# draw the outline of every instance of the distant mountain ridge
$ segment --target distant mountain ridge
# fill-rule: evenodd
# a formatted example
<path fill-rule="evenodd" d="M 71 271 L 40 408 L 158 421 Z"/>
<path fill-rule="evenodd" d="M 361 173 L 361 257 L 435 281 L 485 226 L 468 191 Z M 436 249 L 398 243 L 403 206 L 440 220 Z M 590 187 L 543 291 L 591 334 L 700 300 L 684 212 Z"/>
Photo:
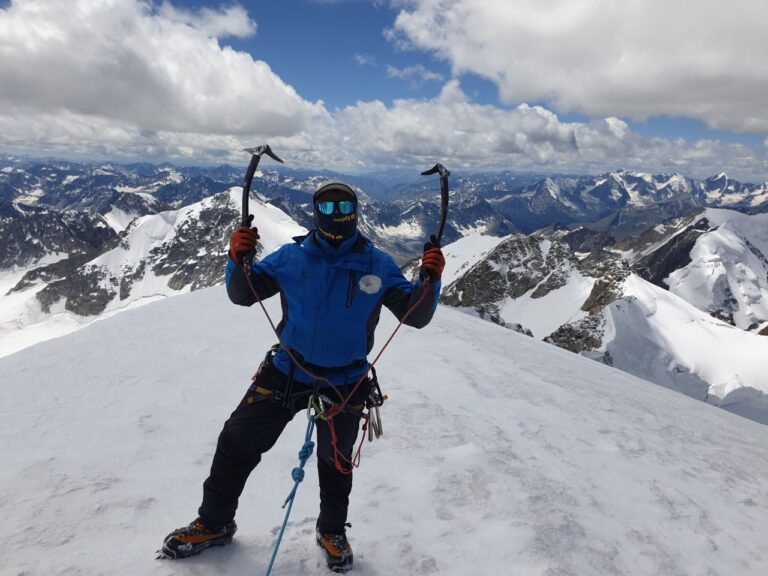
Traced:
<path fill-rule="evenodd" d="M 633 174 L 622 171 L 601 176 L 541 176 L 509 173 L 454 176 L 451 180 L 451 202 L 443 241 L 448 259 L 442 302 L 698 397 L 723 405 L 741 395 L 735 412 L 750 403 L 758 406 L 756 419 L 762 418 L 763 387 L 758 384 L 747 394 L 755 375 L 738 382 L 725 373 L 695 365 L 695 355 L 675 347 L 675 331 L 689 325 L 701 330 L 686 337 L 693 341 L 707 330 L 735 343 L 727 330 L 750 337 L 734 354 L 764 354 L 762 334 L 768 334 L 768 255 L 766 186 L 741 184 L 721 175 L 699 182 L 676 175 Z M 0 354 L 151 300 L 219 284 L 223 279 L 228 234 L 239 224 L 241 188 L 226 183 L 241 181 L 243 171 L 225 166 L 214 168 L 177 168 L 172 166 L 56 163 L 6 164 L 0 164 Z M 388 187 L 358 178 L 360 195 L 360 231 L 402 262 L 419 255 L 424 241 L 436 230 L 440 211 L 437 180 L 425 178 Z M 251 205 L 267 252 L 312 227 L 311 193 L 329 177 L 353 180 L 327 171 L 274 170 L 270 167 L 255 175 Z M 656 311 L 680 300 L 685 320 L 667 325 Z M 649 358 L 638 363 L 628 350 L 643 350 Z M 707 340 L 712 359 L 723 357 Z M 707 205 L 726 206 L 731 210 L 704 209 Z"/>

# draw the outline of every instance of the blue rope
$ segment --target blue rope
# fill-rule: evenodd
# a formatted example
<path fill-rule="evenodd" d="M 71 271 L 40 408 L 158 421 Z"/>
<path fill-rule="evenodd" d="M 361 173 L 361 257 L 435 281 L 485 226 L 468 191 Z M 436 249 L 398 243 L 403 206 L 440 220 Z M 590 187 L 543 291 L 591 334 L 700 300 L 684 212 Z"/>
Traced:
<path fill-rule="evenodd" d="M 287 509 L 283 523 L 275 544 L 270 562 L 264 576 L 269 576 L 273 567 L 290 514 L 295 496 L 299 485 L 304 480 L 304 466 L 313 453 L 314 445 L 312 438 L 315 423 L 313 418 L 309 418 L 304 444 L 299 452 L 299 466 L 293 468 L 291 475 L 294 481 L 294 485 L 290 493 L 286 499 L 282 507 Z"/>

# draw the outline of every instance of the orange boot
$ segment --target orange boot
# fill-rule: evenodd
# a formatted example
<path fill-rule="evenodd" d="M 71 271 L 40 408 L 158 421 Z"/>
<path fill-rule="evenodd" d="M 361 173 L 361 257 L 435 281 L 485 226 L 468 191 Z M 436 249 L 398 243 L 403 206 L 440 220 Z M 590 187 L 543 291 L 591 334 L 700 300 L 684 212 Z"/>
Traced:
<path fill-rule="evenodd" d="M 187 526 L 174 531 L 165 538 L 162 549 L 162 553 L 166 558 L 179 559 L 198 554 L 207 548 L 213 546 L 222 546 L 230 543 L 237 529 L 234 519 L 217 530 L 208 529 L 203 523 L 202 519 L 198 518 Z"/>

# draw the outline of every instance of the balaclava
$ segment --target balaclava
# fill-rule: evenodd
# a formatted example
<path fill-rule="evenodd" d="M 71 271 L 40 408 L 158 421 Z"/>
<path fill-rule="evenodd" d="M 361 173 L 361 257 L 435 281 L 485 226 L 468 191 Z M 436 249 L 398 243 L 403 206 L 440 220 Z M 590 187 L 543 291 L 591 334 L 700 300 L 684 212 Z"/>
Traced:
<path fill-rule="evenodd" d="M 313 197 L 313 204 L 315 225 L 321 237 L 328 242 L 335 246 L 354 235 L 357 227 L 357 197 L 355 192 L 349 185 L 336 181 L 331 181 L 322 185 L 315 193 Z M 335 199 L 342 196 L 346 200 L 352 200 L 355 204 L 353 213 L 344 215 L 340 213 L 337 206 L 332 214 L 322 214 L 317 208 L 317 201 L 328 199 L 321 196 L 331 196 Z"/>

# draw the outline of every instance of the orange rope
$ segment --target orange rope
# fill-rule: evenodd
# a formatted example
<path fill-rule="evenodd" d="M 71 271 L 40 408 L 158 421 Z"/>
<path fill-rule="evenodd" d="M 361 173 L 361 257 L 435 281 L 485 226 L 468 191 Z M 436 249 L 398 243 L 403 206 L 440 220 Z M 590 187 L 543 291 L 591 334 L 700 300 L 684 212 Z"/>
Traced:
<path fill-rule="evenodd" d="M 365 434 L 368 424 L 368 416 L 363 414 L 363 437 L 354 457 L 350 461 L 338 450 L 336 433 L 332 421 L 333 417 L 345 409 L 352 397 L 360 386 L 367 378 L 372 367 L 377 363 L 384 351 L 389 345 L 403 324 L 417 307 L 422 303 L 430 287 L 429 278 L 425 279 L 422 285 L 423 290 L 421 295 L 411 308 L 407 310 L 392 333 L 365 372 L 356 383 L 346 398 L 332 382 L 326 378 L 314 374 L 307 369 L 284 343 L 276 327 L 263 302 L 259 297 L 251 279 L 251 269 L 243 262 L 243 269 L 250 289 L 263 311 L 272 329 L 279 341 L 279 345 L 288 355 L 297 368 L 314 381 L 326 383 L 332 388 L 342 402 L 332 405 L 325 417 L 328 423 L 331 436 L 331 442 L 334 453 L 332 460 L 338 471 L 344 474 L 350 474 L 355 467 L 359 467 L 361 456 L 362 445 L 365 439 Z M 344 468 L 340 458 L 349 464 L 349 468 Z"/>

